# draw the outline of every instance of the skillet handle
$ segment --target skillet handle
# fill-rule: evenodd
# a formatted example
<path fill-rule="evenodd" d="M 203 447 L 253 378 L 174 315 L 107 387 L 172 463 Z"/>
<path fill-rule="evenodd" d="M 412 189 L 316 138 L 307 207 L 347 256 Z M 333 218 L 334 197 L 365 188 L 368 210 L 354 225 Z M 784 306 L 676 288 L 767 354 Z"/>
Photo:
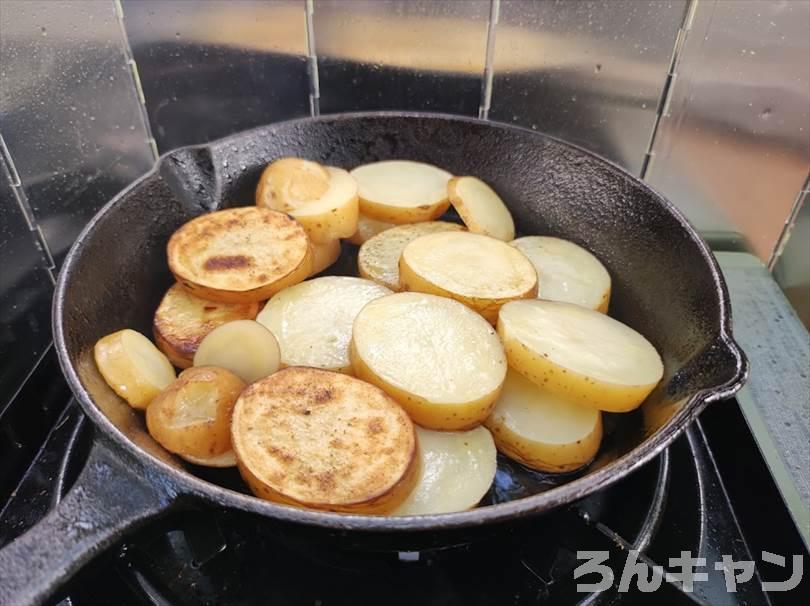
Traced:
<path fill-rule="evenodd" d="M 137 462 L 116 453 L 106 441 L 96 438 L 85 466 L 70 491 L 40 522 L 0 550 L 0 605 L 5 606 L 30 606 L 42 603 L 89 560 L 111 544 L 126 531 L 169 510 L 175 500 L 176 490 Z"/>

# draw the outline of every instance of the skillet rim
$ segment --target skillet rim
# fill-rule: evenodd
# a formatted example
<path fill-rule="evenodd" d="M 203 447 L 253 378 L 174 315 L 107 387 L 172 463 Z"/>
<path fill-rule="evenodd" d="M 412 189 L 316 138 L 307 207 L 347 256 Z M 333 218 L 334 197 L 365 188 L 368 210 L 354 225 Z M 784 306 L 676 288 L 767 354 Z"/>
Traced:
<path fill-rule="evenodd" d="M 732 337 L 729 294 L 717 261 L 707 244 L 678 208 L 648 184 L 615 163 L 579 146 L 544 133 L 509 124 L 458 115 L 423 112 L 382 111 L 332 114 L 275 122 L 237 133 L 207 143 L 181 147 L 161 155 L 150 170 L 127 186 L 101 207 L 80 233 L 65 258 L 55 288 L 52 307 L 53 340 L 63 374 L 83 410 L 101 432 L 93 437 L 105 441 L 108 447 L 139 462 L 148 469 L 155 469 L 172 482 L 173 498 L 194 497 L 212 503 L 266 516 L 276 520 L 311 525 L 330 529 L 379 532 L 406 531 L 413 532 L 450 529 L 508 521 L 537 514 L 571 503 L 611 484 L 649 462 L 673 441 L 709 403 L 729 397 L 738 391 L 748 376 L 748 362 L 742 350 Z M 505 131 L 515 131 L 541 137 L 574 150 L 608 166 L 650 193 L 678 222 L 704 258 L 714 281 L 715 292 L 719 297 L 719 333 L 712 344 L 723 348 L 735 358 L 733 376 L 724 383 L 696 391 L 668 422 L 633 449 L 598 470 L 541 493 L 507 502 L 454 513 L 393 517 L 308 510 L 275 503 L 218 486 L 161 460 L 140 448 L 116 427 L 92 401 L 69 357 L 65 341 L 62 309 L 75 258 L 81 254 L 85 241 L 90 239 L 97 223 L 143 182 L 157 174 L 163 162 L 178 151 L 209 148 L 223 145 L 257 131 L 270 131 L 281 126 L 301 123 L 350 121 L 362 119 L 411 118 L 480 125 Z"/>

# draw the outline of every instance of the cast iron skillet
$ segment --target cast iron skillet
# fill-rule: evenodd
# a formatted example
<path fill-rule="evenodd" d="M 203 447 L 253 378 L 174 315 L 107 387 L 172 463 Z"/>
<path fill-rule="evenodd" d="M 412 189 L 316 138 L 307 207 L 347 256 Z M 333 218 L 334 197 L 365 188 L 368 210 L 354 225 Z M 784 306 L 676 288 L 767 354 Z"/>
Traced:
<path fill-rule="evenodd" d="M 453 535 L 469 536 L 483 527 L 547 511 L 599 490 L 653 458 L 710 402 L 732 396 L 744 381 L 748 364 L 731 335 L 728 293 L 715 260 L 704 242 L 674 207 L 642 182 L 611 163 L 564 142 L 519 128 L 453 116 L 379 113 L 322 117 L 270 125 L 203 146 L 180 149 L 161 158 L 156 167 L 113 199 L 92 220 L 76 241 L 61 270 L 53 306 L 54 341 L 64 373 L 82 408 L 97 426 L 96 438 L 86 466 L 68 496 L 35 527 L 0 551 L 0 604 L 38 604 L 88 559 L 134 526 L 169 510 L 202 502 L 242 510 L 352 539 L 372 535 L 394 541 L 426 535 L 435 543 Z M 164 250 L 170 234 L 190 218 L 221 207 L 251 203 L 258 175 L 267 162 L 284 155 L 299 156 L 347 168 L 374 160 L 400 158 L 428 161 L 459 175 L 473 174 L 493 185 L 511 209 L 520 233 L 557 235 L 585 245 L 601 259 L 614 279 L 610 314 L 632 326 L 652 341 L 664 359 L 665 377 L 638 412 L 606 420 L 610 429 L 597 460 L 584 472 L 552 486 L 515 465 L 504 470 L 520 490 L 502 493 L 499 503 L 460 513 L 394 518 L 306 511 L 264 501 L 195 477 L 148 436 L 141 417 L 115 396 L 99 376 L 92 358 L 93 344 L 103 335 L 128 326 L 150 335 L 151 316 L 170 281 Z"/>

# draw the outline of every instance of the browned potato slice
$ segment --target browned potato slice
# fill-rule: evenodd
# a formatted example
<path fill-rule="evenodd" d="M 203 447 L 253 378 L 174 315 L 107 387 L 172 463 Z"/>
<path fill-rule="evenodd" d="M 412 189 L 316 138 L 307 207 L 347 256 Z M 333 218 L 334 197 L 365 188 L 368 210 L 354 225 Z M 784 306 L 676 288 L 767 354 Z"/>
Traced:
<path fill-rule="evenodd" d="M 207 300 L 240 303 L 265 300 L 280 290 L 305 279 L 311 271 L 311 253 L 309 240 L 301 225 L 283 213 L 256 207 L 243 207 L 223 210 L 203 215 L 184 224 L 170 238 L 167 249 L 169 267 L 177 280 L 191 293 Z"/>
<path fill-rule="evenodd" d="M 360 214 L 358 218 L 358 226 L 357 230 L 353 236 L 349 238 L 349 242 L 358 246 L 363 244 L 372 237 L 386 230 L 395 226 L 396 224 L 375 220 Z"/>
<path fill-rule="evenodd" d="M 178 455 L 183 459 L 195 465 L 218 468 L 236 467 L 237 463 L 236 457 L 232 449 L 222 454 L 210 457 L 200 458 L 187 455 Z"/>
<path fill-rule="evenodd" d="M 574 304 L 537 300 L 508 302 L 501 308 L 497 329 L 503 341 L 510 366 L 544 389 L 568 401 L 610 412 L 624 412 L 637 408 L 663 377 L 663 365 L 659 354 L 649 341 L 633 329 L 604 314 Z"/>
<path fill-rule="evenodd" d="M 530 468 L 550 472 L 569 472 L 588 464 L 595 456 L 599 448 L 602 436 L 601 412 L 593 408 L 579 405 L 563 400 L 540 388 L 514 370 L 510 369 L 495 408 L 485 424 L 491 431 L 498 449 L 511 458 Z"/>
<path fill-rule="evenodd" d="M 295 367 L 282 370 L 248 387 L 238 399 L 233 415 L 232 440 L 241 474 L 253 492 L 261 498 L 304 507 L 343 512 L 384 513 L 397 506 L 413 488 L 418 470 L 417 444 L 413 425 L 404 410 L 378 388 L 350 376 L 317 369 Z"/>
<path fill-rule="evenodd" d="M 323 271 L 335 263 L 340 256 L 341 252 L 341 242 L 338 238 L 321 244 L 312 243 L 312 267 L 310 275 L 314 275 Z"/>
<path fill-rule="evenodd" d="M 346 170 L 333 167 L 323 167 L 313 162 L 294 158 L 283 158 L 272 163 L 265 169 L 257 189 L 257 205 L 290 214 L 301 223 L 312 241 L 316 243 L 326 243 L 339 238 L 351 237 L 357 230 L 359 208 L 356 183 Z"/>
<path fill-rule="evenodd" d="M 453 298 L 472 308 L 493 324 L 497 321 L 498 311 L 503 304 L 512 300 L 535 297 L 538 290 L 537 275 L 530 261 L 520 251 L 497 239 L 467 232 L 446 232 L 426 235 L 412 241 L 404 249 L 399 261 L 400 289 L 428 293 Z"/>
<path fill-rule="evenodd" d="M 374 281 L 393 290 L 399 290 L 399 259 L 406 245 L 417 238 L 426 234 L 447 231 L 464 231 L 463 227 L 454 223 L 438 221 L 396 226 L 382 232 L 366 241 L 361 247 L 358 253 L 358 269 L 361 276 Z"/>
<path fill-rule="evenodd" d="M 212 330 L 201 342 L 194 357 L 194 366 L 216 366 L 224 368 L 234 373 L 247 383 L 251 383 L 276 371 L 280 363 L 280 352 L 278 342 L 272 333 L 260 323 L 252 320 L 237 320 L 222 325 Z"/>
<path fill-rule="evenodd" d="M 419 445 L 420 471 L 416 486 L 402 504 L 390 514 L 399 516 L 439 514 L 466 510 L 475 507 L 488 491 L 494 479 L 497 467 L 497 452 L 490 432 L 482 426 L 467 431 L 451 432 L 436 431 L 416 427 Z"/>
<path fill-rule="evenodd" d="M 340 372 L 350 372 L 349 345 L 354 320 L 360 310 L 369 301 L 391 293 L 389 289 L 369 280 L 344 276 L 326 276 L 306 281 L 284 290 L 273 297 L 256 319 L 276 336 L 281 352 L 281 363 L 285 366 L 308 366 Z"/>
<path fill-rule="evenodd" d="M 156 344 L 176 367 L 187 368 L 192 365 L 194 354 L 203 338 L 213 329 L 220 325 L 230 321 L 242 319 L 255 319 L 259 308 L 259 303 L 219 303 L 202 299 L 190 293 L 178 284 L 174 284 L 165 294 L 154 316 L 153 329 Z"/>
<path fill-rule="evenodd" d="M 453 175 L 430 164 L 401 160 L 390 160 L 367 164 L 356 168 L 350 173 L 357 183 L 361 211 L 365 216 L 381 221 L 398 224 L 430 221 L 442 215 L 450 205 L 447 196 L 447 183 Z"/>
<path fill-rule="evenodd" d="M 491 187 L 476 177 L 466 176 L 452 178 L 448 184 L 448 192 L 450 201 L 466 225 L 470 232 L 484 234 L 506 242 L 514 239 L 515 231 L 513 219 L 508 209 L 501 199 Z"/>
<path fill-rule="evenodd" d="M 500 391 L 506 372 L 506 362 L 502 345 L 492 327 L 480 316 L 465 306 L 451 299 L 420 293 L 397 293 L 370 301 L 355 318 L 350 354 L 355 375 L 377 385 L 401 403 L 415 422 L 427 428 L 443 430 L 467 429 L 482 423 L 488 416 Z"/>
<path fill-rule="evenodd" d="M 95 344 L 94 351 L 95 362 L 102 376 L 108 385 L 134 408 L 145 409 L 154 398 L 167 386 L 175 380 L 175 371 L 167 357 L 147 338 L 134 330 L 124 329 L 103 337 Z"/>
<path fill-rule="evenodd" d="M 245 386 L 244 382 L 228 370 L 216 367 L 195 367 L 186 370 L 150 404 L 146 411 L 146 423 L 150 435 L 167 450 L 198 461 L 220 456 L 231 450 L 230 426 L 233 407 L 237 398 Z"/>
<path fill-rule="evenodd" d="M 540 285 L 538 297 L 547 300 L 574 303 L 607 314 L 611 289 L 611 277 L 600 261 L 588 251 L 572 242 L 558 238 L 542 236 L 528 236 L 513 240 L 510 244 L 523 252 L 535 267 Z"/>

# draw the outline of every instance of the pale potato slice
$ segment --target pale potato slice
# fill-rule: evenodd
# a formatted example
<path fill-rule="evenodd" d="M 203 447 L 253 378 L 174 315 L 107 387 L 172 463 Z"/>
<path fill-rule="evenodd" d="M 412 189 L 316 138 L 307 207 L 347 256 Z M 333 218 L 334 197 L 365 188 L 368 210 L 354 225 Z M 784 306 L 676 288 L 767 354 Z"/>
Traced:
<path fill-rule="evenodd" d="M 406 245 L 417 238 L 427 234 L 448 231 L 464 231 L 463 227 L 455 223 L 435 221 L 396 226 L 382 232 L 366 241 L 361 247 L 358 253 L 358 269 L 361 276 L 372 280 L 393 290 L 399 290 L 399 259 Z"/>
<path fill-rule="evenodd" d="M 175 371 L 167 357 L 146 337 L 132 329 L 124 329 L 101 338 L 94 346 L 94 358 L 99 371 L 107 384 L 134 408 L 145 409 L 154 398 L 176 378 Z"/>
<path fill-rule="evenodd" d="M 294 505 L 326 510 L 363 513 L 384 513 L 397 506 L 412 490 L 418 471 L 417 443 L 413 425 L 404 410 L 391 398 L 374 386 L 349 376 L 317 369 L 297 367 L 282 370 L 248 387 L 238 399 L 233 415 L 232 438 L 240 472 L 254 494 L 262 498 Z"/>
<path fill-rule="evenodd" d="M 194 356 L 194 366 L 216 366 L 229 370 L 249 384 L 278 370 L 280 363 L 280 352 L 278 342 L 272 333 L 260 323 L 252 320 L 237 320 L 222 325 L 212 330 L 201 342 Z"/>
<path fill-rule="evenodd" d="M 338 238 L 321 244 L 312 242 L 312 267 L 310 275 L 314 275 L 323 271 L 335 263 L 340 256 L 341 252 L 341 242 Z"/>
<path fill-rule="evenodd" d="M 598 259 L 585 249 L 567 240 L 544 236 L 528 236 L 514 240 L 511 244 L 525 254 L 537 271 L 539 283 L 539 299 L 573 303 L 607 314 L 611 290 L 611 279 L 606 269 Z"/>
<path fill-rule="evenodd" d="M 496 192 L 487 184 L 478 178 L 470 176 L 452 178 L 448 184 L 448 193 L 450 201 L 467 227 L 470 232 L 484 234 L 505 241 L 511 241 L 515 235 L 515 228 L 513 219 L 508 209 Z"/>
<path fill-rule="evenodd" d="M 146 424 L 150 435 L 165 448 L 171 452 L 198 460 L 209 459 L 223 455 L 231 450 L 230 426 L 233 407 L 245 384 L 240 378 L 226 369 L 215 367 L 194 367 L 183 371 L 178 378 L 150 403 L 146 411 Z"/>
<path fill-rule="evenodd" d="M 367 217 L 361 213 L 358 218 L 358 226 L 357 230 L 353 236 L 349 238 L 349 242 L 358 246 L 363 244 L 372 237 L 382 232 L 395 226 L 396 224 L 377 220 Z"/>
<path fill-rule="evenodd" d="M 259 304 L 255 302 L 243 303 L 225 303 L 208 301 L 192 294 L 176 283 L 168 289 L 157 309 L 153 322 L 153 331 L 156 344 L 176 367 L 185 368 L 192 366 L 194 354 L 202 339 L 214 328 L 229 321 L 244 319 L 255 319 L 259 309 Z"/>
<path fill-rule="evenodd" d="M 488 416 L 500 391 L 506 372 L 506 362 L 502 345 L 492 327 L 480 316 L 465 306 L 453 300 L 422 293 L 398 293 L 370 301 L 355 318 L 350 354 L 355 375 L 377 385 L 397 400 L 416 423 L 431 429 L 452 430 L 468 429 L 482 423 Z"/>
<path fill-rule="evenodd" d="M 390 514 L 398 516 L 440 514 L 466 510 L 475 507 L 488 491 L 494 479 L 497 467 L 497 453 L 492 435 L 483 426 L 468 431 L 450 432 L 435 431 L 417 427 L 416 430 L 419 444 L 420 470 L 416 485 L 405 501 Z"/>
<path fill-rule="evenodd" d="M 499 308 L 505 303 L 512 300 L 535 297 L 538 290 L 537 275 L 530 261 L 520 251 L 497 239 L 467 232 L 447 232 L 424 235 L 410 242 L 403 250 L 399 263 L 400 290 L 418 291 L 453 298 L 465 304 L 479 313 L 492 324 L 496 322 Z"/>
<path fill-rule="evenodd" d="M 255 201 L 256 205 L 287 213 L 295 209 L 300 202 L 318 199 L 328 190 L 330 177 L 326 168 L 315 162 L 303 159 L 291 157 L 286 157 L 274 161 L 265 168 L 259 180 L 256 191 Z"/>
<path fill-rule="evenodd" d="M 447 183 L 453 177 L 450 173 L 432 165 L 418 162 L 403 160 L 389 160 L 363 165 L 354 169 L 350 173 L 357 183 L 361 211 L 366 216 L 381 221 L 398 224 L 430 221 L 442 215 L 450 205 L 447 196 Z"/>
<path fill-rule="evenodd" d="M 193 294 L 208 300 L 239 303 L 265 300 L 280 290 L 305 279 L 311 272 L 311 253 L 309 240 L 301 225 L 283 213 L 256 207 L 243 207 L 223 210 L 203 215 L 184 224 L 170 238 L 167 249 L 169 268 L 179 282 Z"/>
<path fill-rule="evenodd" d="M 510 368 L 500 396 L 492 413 L 485 424 L 491 431 L 498 449 L 509 457 L 530 468 L 550 472 L 571 472 L 591 462 L 598 451 L 602 436 L 601 412 L 593 408 L 568 402 L 541 388 Z"/>
<path fill-rule="evenodd" d="M 390 294 L 390 290 L 374 282 L 360 278 L 341 276 L 325 276 L 303 282 L 274 295 L 256 319 L 272 332 L 279 344 L 282 366 L 306 366 L 341 372 L 351 372 L 351 362 L 349 358 L 349 343 L 351 339 L 353 322 L 358 313 L 369 301 Z"/>
<path fill-rule="evenodd" d="M 210 457 L 202 458 L 179 454 L 179 456 L 183 459 L 193 464 L 207 467 L 222 468 L 235 467 L 237 464 L 236 456 L 232 449 L 222 454 Z"/>
<path fill-rule="evenodd" d="M 567 401 L 611 412 L 624 412 L 637 408 L 663 377 L 663 366 L 660 356 L 651 343 L 636 331 L 606 315 L 574 304 L 537 300 L 509 302 L 501 308 L 497 329 L 503 341 L 510 366 L 538 385 Z"/>

